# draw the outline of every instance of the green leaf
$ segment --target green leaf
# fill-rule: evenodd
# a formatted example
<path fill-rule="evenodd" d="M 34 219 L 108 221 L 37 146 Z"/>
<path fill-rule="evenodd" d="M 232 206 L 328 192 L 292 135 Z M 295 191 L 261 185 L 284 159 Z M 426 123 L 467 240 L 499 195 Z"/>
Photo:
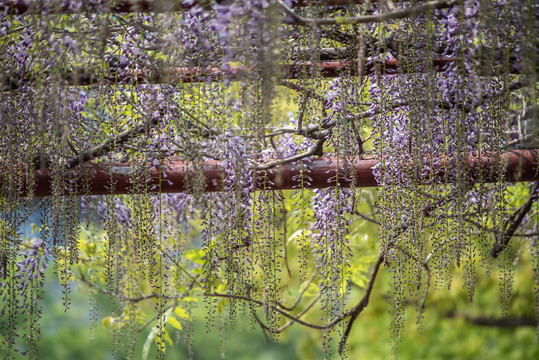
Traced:
<path fill-rule="evenodd" d="M 203 262 L 202 257 L 203 259 L 204 254 L 204 250 L 200 249 L 193 249 L 189 250 L 184 253 L 184 257 L 192 262 L 202 264 Z"/>
<path fill-rule="evenodd" d="M 158 329 L 157 327 L 154 327 L 147 337 L 142 350 L 142 358 L 143 360 L 147 360 L 148 358 L 150 348 L 151 344 L 155 338 L 157 333 Z"/>
<path fill-rule="evenodd" d="M 174 327 L 175 328 L 181 331 L 183 330 L 183 328 L 181 324 L 176 318 L 171 316 L 168 320 L 168 323 Z"/>
<path fill-rule="evenodd" d="M 294 241 L 301 236 L 304 231 L 304 229 L 298 229 L 291 235 L 290 236 L 287 240 L 287 244 Z"/>
<path fill-rule="evenodd" d="M 182 299 L 182 302 L 199 302 L 198 298 L 194 297 L 187 296 Z"/>
<path fill-rule="evenodd" d="M 156 325 L 148 335 L 144 344 L 142 351 L 142 359 L 147 360 L 152 342 L 153 340 L 157 344 L 158 350 L 164 352 L 166 348 L 165 344 L 164 344 L 159 336 L 157 336 L 159 332 L 159 327 Z M 170 323 L 172 309 L 170 309 L 163 314 L 162 319 L 165 322 L 167 318 Z M 172 344 L 172 341 L 166 330 L 163 334 L 166 340 Z"/>
<path fill-rule="evenodd" d="M 163 334 L 166 341 L 172 346 L 173 344 L 173 342 L 167 330 L 165 329 Z M 163 346 L 162 348 L 164 352 L 165 347 Z"/>
<path fill-rule="evenodd" d="M 114 317 L 110 316 L 106 316 L 102 321 L 102 324 L 104 328 L 110 327 L 112 326 L 115 320 Z"/>
<path fill-rule="evenodd" d="M 176 307 L 174 310 L 174 313 L 179 317 L 185 319 L 190 320 L 190 316 L 189 315 L 185 309 L 180 307 Z"/>

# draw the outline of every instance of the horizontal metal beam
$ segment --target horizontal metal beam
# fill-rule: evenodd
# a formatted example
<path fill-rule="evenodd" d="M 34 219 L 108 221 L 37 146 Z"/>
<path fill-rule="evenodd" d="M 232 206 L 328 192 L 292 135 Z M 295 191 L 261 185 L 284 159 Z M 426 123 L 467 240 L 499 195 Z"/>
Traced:
<path fill-rule="evenodd" d="M 316 158 L 312 160 L 286 164 L 264 171 L 255 171 L 256 189 L 286 189 L 305 188 L 325 188 L 337 186 L 349 187 L 353 184 L 357 187 L 374 187 L 378 185 L 372 169 L 379 163 L 374 159 L 361 160 L 352 158 L 345 162 L 343 158 Z M 160 167 L 146 165 L 146 181 L 148 192 L 155 193 L 176 193 L 193 191 L 189 185 L 199 179 L 204 192 L 225 191 L 224 181 L 226 174 L 221 161 L 206 161 L 196 165 L 180 160 L 164 160 Z M 499 182 L 498 164 L 504 164 L 506 172 L 502 180 L 511 182 L 539 180 L 539 171 L 538 167 L 539 149 L 512 150 L 499 154 L 487 154 L 479 157 L 471 155 L 458 162 L 467 167 L 467 181 L 480 182 Z M 141 173 L 140 166 L 136 168 L 130 164 L 124 163 L 110 166 L 87 164 L 68 172 L 64 177 L 64 184 L 71 184 L 64 193 L 82 195 L 85 181 L 90 184 L 89 195 L 128 194 L 133 193 L 133 177 Z M 424 176 L 424 185 L 433 182 L 443 183 L 448 179 L 455 179 L 456 160 L 442 161 L 435 174 Z M 48 171 L 35 171 L 34 180 L 35 184 L 34 195 L 38 197 L 51 196 L 52 192 L 53 175 Z M 411 171 L 418 166 L 411 162 L 402 166 L 403 171 Z M 24 183 L 20 195 L 25 197 L 28 191 Z M 395 184 L 381 184 L 389 187 Z M 114 182 L 114 189 L 110 188 Z"/>
<path fill-rule="evenodd" d="M 263 77 L 263 71 L 256 67 L 234 66 L 228 66 L 224 68 L 214 67 L 181 67 L 155 70 L 139 69 L 120 69 L 98 74 L 87 69 L 81 68 L 75 71 L 59 75 L 67 86 L 122 85 L 155 84 L 198 83 L 204 82 L 233 81 L 241 80 L 259 73 L 258 77 Z M 358 76 L 357 61 L 323 61 L 316 63 L 308 62 L 293 64 L 283 64 L 277 65 L 277 72 L 280 79 L 290 79 L 311 78 L 319 75 L 323 78 L 333 78 L 348 74 Z M 420 72 L 425 72 L 428 67 L 426 63 L 406 64 L 394 59 L 388 59 L 381 61 L 367 60 L 363 66 L 363 76 L 378 74 L 402 74 Z M 24 85 L 30 85 L 37 80 L 35 75 L 28 74 L 22 78 L 13 77 L 6 74 L 3 79 L 3 84 L 0 82 L 3 91 L 17 89 Z M 455 62 L 455 57 L 440 57 L 433 59 L 430 67 L 433 71 L 440 72 L 444 71 L 448 65 Z M 480 65 L 486 76 L 500 73 L 500 66 L 490 63 Z M 516 64 L 511 64 L 510 72 L 516 74 L 520 73 L 520 67 Z M 39 74 L 41 79 L 55 78 L 46 74 Z M 48 80 L 38 80 L 38 84 L 46 84 Z"/>
<path fill-rule="evenodd" d="M 129 0 L 111 1 L 99 0 L 90 2 L 84 0 L 82 6 L 78 7 L 68 1 L 10 0 L 0 0 L 0 11 L 7 11 L 12 14 L 22 15 L 25 14 L 59 14 L 90 13 L 119 13 L 150 12 L 159 13 L 188 10 L 198 5 L 205 6 L 205 4 L 211 4 L 213 0 L 196 0 L 192 1 L 178 0 Z M 292 7 L 314 6 L 318 5 L 337 6 L 344 6 L 354 4 L 359 4 L 365 2 L 364 0 L 297 0 L 292 3 Z M 226 4 L 232 1 L 222 0 L 217 3 Z"/>
<path fill-rule="evenodd" d="M 224 69 L 215 67 L 199 68 L 192 68 L 184 67 L 159 70 L 150 70 L 140 69 L 136 70 L 122 69 L 100 75 L 94 75 L 83 69 L 62 75 L 66 85 L 73 86 L 108 85 L 163 84 L 209 82 L 228 80 L 232 81 L 241 80 L 243 76 L 258 72 L 258 68 L 247 68 L 243 66 L 230 66 Z M 310 78 L 319 73 L 321 77 L 328 78 L 338 77 L 342 74 L 348 74 L 357 75 L 357 62 L 343 61 L 329 61 L 316 63 L 307 62 L 296 64 L 278 65 L 281 79 L 297 79 L 305 77 Z M 403 66 L 395 59 L 380 61 L 369 61 L 364 64 L 364 75 L 371 75 L 376 73 L 385 74 L 394 74 L 410 72 L 415 70 L 410 66 Z M 32 83 L 34 79 L 30 75 L 22 79 L 12 78 L 7 75 L 4 79 L 4 90 L 12 90 Z M 454 57 L 443 57 L 433 60 L 432 67 L 435 71 L 443 71 L 447 64 L 454 62 Z"/>

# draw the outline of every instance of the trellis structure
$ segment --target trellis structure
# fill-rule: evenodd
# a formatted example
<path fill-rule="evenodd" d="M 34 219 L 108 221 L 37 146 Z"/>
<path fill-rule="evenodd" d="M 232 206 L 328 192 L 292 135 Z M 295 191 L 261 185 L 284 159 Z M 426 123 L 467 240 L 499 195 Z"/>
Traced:
<path fill-rule="evenodd" d="M 224 81 L 232 81 L 240 79 L 242 74 L 251 72 L 255 69 L 239 66 L 230 66 L 225 69 L 210 66 L 201 68 L 139 69 L 118 69 L 108 74 L 92 75 L 90 71 L 84 68 L 60 75 L 68 86 L 156 84 Z M 123 1 L 110 5 L 106 2 L 89 2 L 75 8 L 69 2 L 65 3 L 3 0 L 0 4 L 0 9 L 10 14 L 20 15 L 92 13 L 124 13 L 185 11 L 199 5 L 209 6 L 210 2 L 200 4 L 196 1 L 171 1 L 167 0 L 147 1 Z M 337 49 L 322 49 L 320 55 L 321 63 L 280 64 L 279 79 L 297 79 L 314 70 L 323 78 L 334 78 L 346 73 L 354 76 L 358 75 L 358 61 L 338 59 L 347 54 Z M 525 151 L 515 150 L 506 154 L 509 172 L 508 181 L 537 181 L 536 170 L 537 157 L 534 151 Z M 91 182 L 95 188 L 89 192 L 94 195 L 107 195 L 110 181 L 125 184 L 115 189 L 115 194 L 129 193 L 129 181 L 124 168 L 129 168 L 130 164 L 118 164 L 114 167 L 121 169 L 118 174 L 113 170 L 112 178 L 99 169 L 95 170 Z M 390 74 L 400 74 L 418 70 L 409 68 L 406 64 L 400 65 L 396 58 L 386 60 L 368 60 L 361 64 L 362 76 Z M 170 179 L 160 187 L 160 192 L 185 192 L 184 177 L 189 176 L 189 170 L 182 170 L 190 165 L 173 161 L 169 170 L 165 170 L 165 174 L 174 176 L 175 182 Z M 214 162 L 208 162 L 205 167 L 207 180 L 206 191 L 218 191 L 223 189 L 224 169 Z M 371 160 L 363 160 L 355 166 L 358 177 L 357 187 L 378 186 L 370 169 L 377 164 Z M 275 170 L 280 179 L 278 184 L 271 187 L 277 189 L 291 189 L 299 184 L 291 180 L 298 172 L 293 171 L 294 165 Z M 340 6 L 362 3 L 362 0 L 325 0 L 320 2 L 314 1 L 295 1 L 291 3 L 292 8 L 313 5 Z M 329 187 L 327 180 L 333 176 L 322 176 L 325 171 L 335 171 L 336 167 L 331 165 L 326 167 L 314 165 L 315 181 L 309 186 L 313 188 Z M 51 175 L 43 174 L 38 175 L 36 196 L 50 196 Z M 443 71 L 455 61 L 456 57 L 440 56 L 432 59 L 432 70 Z M 4 86 L 8 89 L 15 89 L 33 81 L 32 76 L 27 76 L 20 79 L 4 78 Z M 432 8 L 445 8 L 457 5 L 460 1 L 446 1 L 442 0 L 427 3 Z M 283 19 L 285 23 L 306 26 L 296 17 Z M 414 11 L 409 11 L 401 16 L 392 16 L 390 12 L 386 19 L 414 16 Z M 97 151 L 104 153 L 102 145 L 86 152 L 94 152 L 90 158 L 98 157 Z M 486 55 L 480 67 L 489 68 L 491 59 Z M 522 69 L 514 62 L 510 67 L 513 73 L 519 73 Z M 420 13 L 426 10 L 422 3 L 416 11 Z M 489 54 L 492 49 L 485 48 L 482 52 Z M 496 70 L 486 68 L 485 74 Z M 525 176 L 513 175 L 517 172 L 526 174 Z M 386 20 L 373 18 L 373 22 Z M 152 179 L 158 178 L 154 170 Z M 79 184 L 83 181 L 79 172 Z M 496 181 L 492 175 L 488 181 Z M 340 184 L 345 185 L 351 183 L 345 181 Z M 518 171 L 516 158 L 522 158 L 518 162 Z M 320 129 L 310 129 L 313 132 Z M 386 46 L 391 47 L 390 41 Z M 474 166 L 472 161 L 470 167 Z"/>

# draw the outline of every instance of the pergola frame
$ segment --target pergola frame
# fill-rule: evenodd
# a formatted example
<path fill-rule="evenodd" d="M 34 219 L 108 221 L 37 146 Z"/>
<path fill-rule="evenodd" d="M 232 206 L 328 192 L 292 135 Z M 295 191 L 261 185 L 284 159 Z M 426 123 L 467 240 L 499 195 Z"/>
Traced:
<path fill-rule="evenodd" d="M 338 185 L 343 186 L 370 187 L 378 185 L 372 170 L 378 163 L 372 159 L 352 159 L 318 158 L 310 161 L 287 162 L 263 171 L 253 165 L 257 180 L 256 189 L 292 189 L 300 186 L 299 173 L 309 174 L 310 182 L 300 182 L 308 188 L 323 188 Z M 256 69 L 235 66 L 224 70 L 216 67 L 206 68 L 175 68 L 150 71 L 143 69 L 134 70 L 120 69 L 98 78 L 88 74 L 84 69 L 64 74 L 65 85 L 72 86 L 139 84 L 150 83 L 204 82 L 221 81 L 225 79 L 234 80 L 245 72 L 256 71 Z M 96 13 L 168 12 L 187 10 L 205 1 L 200 0 L 187 2 L 164 0 L 122 0 L 112 7 L 103 2 L 87 3 L 81 8 L 75 9 L 64 3 L 46 3 L 24 0 L 0 0 L 0 10 L 16 15 L 37 15 L 45 10 L 51 14 Z M 539 181 L 538 160 L 538 149 L 526 150 L 513 150 L 502 154 L 477 156 L 470 154 L 467 161 L 471 181 L 495 182 L 501 179 L 491 170 L 497 158 L 506 163 L 506 181 Z M 357 61 L 327 61 L 316 63 L 280 64 L 281 79 L 297 79 L 304 73 L 318 71 L 322 77 L 337 77 L 346 72 L 354 75 L 397 74 L 411 71 L 407 66 L 394 59 L 364 63 L 359 74 Z M 125 163 L 113 165 L 110 171 L 106 171 L 98 165 L 88 163 L 74 170 L 68 170 L 66 177 L 73 180 L 77 194 L 83 194 L 82 185 L 85 181 L 91 183 L 89 195 L 122 194 L 132 193 L 131 175 L 136 166 Z M 149 192 L 174 193 L 188 191 L 189 178 L 194 176 L 193 165 L 180 160 L 170 160 L 167 165 L 157 169 L 147 165 L 146 177 L 151 179 L 148 184 Z M 204 191 L 220 191 L 224 189 L 223 181 L 226 176 L 221 163 L 217 161 L 207 161 L 197 165 L 203 169 Z M 38 197 L 51 195 L 52 174 L 50 170 L 37 170 L 33 177 L 35 186 L 31 193 Z M 326 0 L 320 1 L 296 0 L 291 7 L 315 5 L 343 6 L 362 3 L 362 0 Z M 432 70 L 441 71 L 456 59 L 451 57 L 435 57 L 432 61 Z M 436 0 L 429 3 L 432 8 L 443 8 L 456 5 L 459 1 L 447 0 Z M 426 177 L 425 183 L 446 178 L 446 170 L 443 165 L 435 175 Z M 313 26 L 297 15 L 287 22 L 301 26 Z M 26 169 L 21 195 L 28 195 L 29 174 Z M 8 87 L 12 89 L 21 85 L 8 80 Z M 405 168 L 413 168 L 415 164 L 406 164 Z M 344 173 L 350 176 L 336 176 Z"/>

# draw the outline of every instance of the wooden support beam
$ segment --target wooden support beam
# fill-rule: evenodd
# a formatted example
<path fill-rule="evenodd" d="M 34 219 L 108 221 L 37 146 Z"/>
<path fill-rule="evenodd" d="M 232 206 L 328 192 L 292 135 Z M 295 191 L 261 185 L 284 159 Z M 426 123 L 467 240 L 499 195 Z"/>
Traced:
<path fill-rule="evenodd" d="M 312 160 L 286 164 L 264 171 L 256 171 L 256 189 L 292 189 L 301 187 L 303 170 L 303 180 L 305 188 L 326 188 L 338 185 L 345 187 L 351 186 L 352 172 L 355 178 L 354 183 L 356 187 L 373 187 L 378 186 L 372 169 L 379 163 L 374 159 L 360 160 L 356 158 L 348 159 L 350 167 L 346 169 L 344 158 L 316 158 Z M 467 161 L 469 181 L 478 182 L 480 177 L 483 182 L 495 182 L 500 180 L 496 169 L 501 161 L 506 166 L 506 174 L 502 180 L 511 182 L 526 181 L 539 181 L 539 171 L 538 167 L 539 149 L 511 150 L 499 155 L 488 154 L 480 157 L 469 155 Z M 74 188 L 65 190 L 66 194 L 82 195 L 84 180 L 90 184 L 90 195 L 125 194 L 133 193 L 132 177 L 141 171 L 125 163 L 108 167 L 86 164 L 84 172 L 81 166 L 69 171 L 64 177 L 64 184 L 70 184 Z M 188 184 L 193 182 L 195 175 L 194 164 L 179 160 L 164 160 L 160 168 L 147 165 L 146 170 L 148 175 L 146 179 L 149 191 L 155 193 L 177 193 L 190 191 Z M 199 164 L 201 171 L 204 191 L 208 192 L 223 191 L 226 174 L 221 161 L 207 161 Z M 50 196 L 53 177 L 50 171 L 36 171 L 34 176 L 35 186 L 34 195 L 38 197 Z M 443 162 L 436 172 L 435 181 L 443 183 L 446 178 L 455 179 L 452 172 L 457 165 L 452 159 Z M 27 196 L 27 188 L 23 185 L 21 196 Z M 415 167 L 413 163 L 403 165 L 403 169 Z M 115 183 L 113 191 L 109 190 L 111 183 Z M 425 182 L 430 176 L 424 176 Z M 86 180 L 84 173 L 89 174 Z M 381 184 L 389 186 L 394 184 Z"/>

